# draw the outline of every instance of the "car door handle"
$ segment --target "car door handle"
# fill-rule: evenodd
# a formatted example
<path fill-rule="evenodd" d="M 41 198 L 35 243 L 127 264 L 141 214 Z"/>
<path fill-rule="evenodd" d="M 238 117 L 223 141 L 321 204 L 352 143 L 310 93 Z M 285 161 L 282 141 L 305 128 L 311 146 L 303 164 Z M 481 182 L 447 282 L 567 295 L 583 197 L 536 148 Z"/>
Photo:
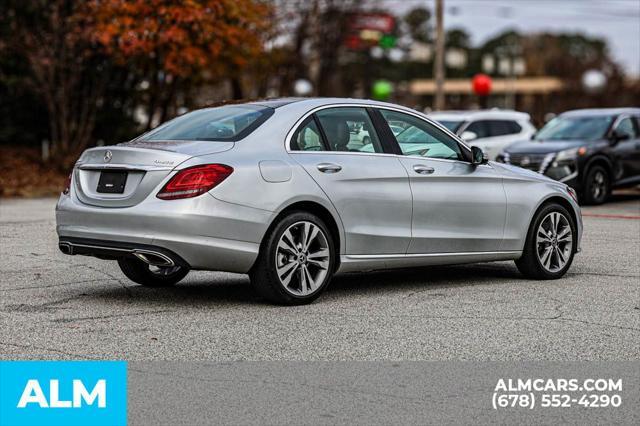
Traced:
<path fill-rule="evenodd" d="M 321 172 L 326 173 L 336 173 L 342 170 L 342 167 L 336 164 L 328 163 L 322 163 L 317 165 L 317 169 Z"/>
<path fill-rule="evenodd" d="M 414 165 L 413 168 L 416 173 L 423 174 L 430 174 L 434 173 L 435 169 L 433 167 L 422 165 Z"/>

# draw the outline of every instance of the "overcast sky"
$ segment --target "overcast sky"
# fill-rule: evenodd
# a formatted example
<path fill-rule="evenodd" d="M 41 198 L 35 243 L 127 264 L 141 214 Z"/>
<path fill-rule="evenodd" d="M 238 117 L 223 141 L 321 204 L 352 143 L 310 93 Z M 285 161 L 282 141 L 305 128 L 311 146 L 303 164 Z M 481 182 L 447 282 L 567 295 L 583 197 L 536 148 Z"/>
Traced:
<path fill-rule="evenodd" d="M 624 66 L 627 73 L 640 77 L 640 0 L 444 0 L 445 8 L 445 28 L 463 27 L 470 33 L 473 43 L 477 45 L 507 29 L 512 28 L 525 32 L 549 31 L 554 32 L 583 32 L 590 35 L 602 37 L 608 41 L 614 59 Z M 417 6 L 426 5 L 429 9 L 434 10 L 434 0 L 382 0 L 383 4 L 396 13 L 401 14 Z"/>

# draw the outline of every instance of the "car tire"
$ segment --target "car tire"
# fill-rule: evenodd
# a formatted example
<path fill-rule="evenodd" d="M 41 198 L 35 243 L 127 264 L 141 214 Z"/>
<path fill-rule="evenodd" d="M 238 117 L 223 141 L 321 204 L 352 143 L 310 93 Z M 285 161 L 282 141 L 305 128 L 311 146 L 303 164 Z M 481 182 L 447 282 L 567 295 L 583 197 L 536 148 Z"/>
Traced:
<path fill-rule="evenodd" d="M 147 287 L 166 287 L 174 285 L 184 278 L 188 274 L 189 270 L 183 266 L 179 266 L 168 268 L 160 268 L 152 267 L 139 259 L 126 257 L 118 259 L 118 264 L 124 275 L 132 281 Z"/>
<path fill-rule="evenodd" d="M 604 167 L 597 165 L 589 168 L 585 180 L 583 194 L 583 203 L 589 205 L 596 205 L 604 203 L 610 195 L 611 189 L 611 180 L 608 172 Z"/>
<path fill-rule="evenodd" d="M 299 211 L 288 214 L 271 227 L 261 245 L 259 256 L 249 274 L 252 285 L 258 294 L 268 301 L 276 304 L 289 305 L 299 305 L 311 303 L 328 287 L 334 271 L 335 259 L 335 247 L 332 236 L 323 220 L 311 213 Z"/>
<path fill-rule="evenodd" d="M 556 203 L 550 203 L 542 207 L 535 216 L 529 228 L 522 256 L 515 263 L 520 272 L 527 278 L 545 280 L 562 278 L 571 265 L 576 249 L 576 225 L 572 216 L 564 206 Z M 567 237 L 566 231 L 570 232 Z"/>

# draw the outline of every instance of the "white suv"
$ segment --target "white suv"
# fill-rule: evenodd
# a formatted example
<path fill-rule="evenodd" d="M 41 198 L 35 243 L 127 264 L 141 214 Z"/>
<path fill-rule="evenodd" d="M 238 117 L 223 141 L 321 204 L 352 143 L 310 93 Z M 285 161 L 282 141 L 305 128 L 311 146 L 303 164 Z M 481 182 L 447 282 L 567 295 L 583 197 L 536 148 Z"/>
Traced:
<path fill-rule="evenodd" d="M 505 110 L 482 110 L 478 111 L 448 111 L 434 112 L 428 116 L 437 121 L 458 135 L 470 145 L 480 147 L 490 160 L 495 160 L 497 155 L 510 144 L 514 142 L 530 139 L 537 130 L 531 123 L 529 114 L 520 112 Z"/>

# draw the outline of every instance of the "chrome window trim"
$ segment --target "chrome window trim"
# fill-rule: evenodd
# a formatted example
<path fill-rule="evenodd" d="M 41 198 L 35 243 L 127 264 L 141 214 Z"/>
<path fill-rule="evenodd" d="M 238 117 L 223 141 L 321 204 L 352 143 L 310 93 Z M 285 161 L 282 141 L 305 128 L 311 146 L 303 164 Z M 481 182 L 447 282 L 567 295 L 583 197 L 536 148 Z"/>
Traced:
<path fill-rule="evenodd" d="M 404 157 L 412 157 L 410 156 L 403 156 L 395 154 L 383 153 L 344 152 L 334 151 L 297 151 L 291 149 L 291 140 L 301 123 L 309 116 L 321 110 L 330 108 L 349 107 L 371 108 L 379 110 L 383 109 L 411 115 L 435 127 L 454 139 L 461 147 L 471 153 L 471 148 L 459 137 L 444 126 L 429 118 L 425 115 L 416 111 L 410 111 L 400 108 L 389 106 L 382 106 L 373 104 L 359 103 L 337 103 L 318 106 L 308 111 L 299 118 L 288 132 L 285 138 L 285 150 L 289 153 L 302 153 L 306 154 L 311 153 L 321 154 L 332 153 L 338 153 L 356 155 L 390 155 Z M 462 162 L 469 165 L 471 163 L 460 160 L 454 160 L 438 159 L 440 160 Z M 418 157 L 424 159 L 437 159 L 428 157 Z"/>

